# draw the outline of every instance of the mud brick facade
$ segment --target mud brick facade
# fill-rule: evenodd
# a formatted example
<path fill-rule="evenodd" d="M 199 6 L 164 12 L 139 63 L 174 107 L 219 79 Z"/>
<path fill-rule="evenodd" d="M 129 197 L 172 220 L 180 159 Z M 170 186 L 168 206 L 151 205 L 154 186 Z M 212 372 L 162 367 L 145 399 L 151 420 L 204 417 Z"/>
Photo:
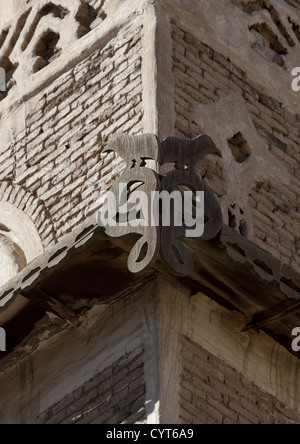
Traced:
<path fill-rule="evenodd" d="M 181 137 L 193 137 L 202 132 L 201 124 L 195 121 L 195 109 L 199 104 L 210 105 L 235 92 L 243 98 L 253 124 L 265 147 L 277 160 L 278 170 L 285 170 L 290 177 L 288 186 L 283 183 L 281 173 L 274 177 L 264 177 L 268 172 L 261 173 L 261 177 L 253 177 L 253 181 L 248 190 L 248 195 L 239 203 L 240 209 L 234 200 L 230 203 L 228 221 L 232 228 L 238 229 L 245 235 L 251 230 L 251 238 L 259 245 L 299 272 L 299 253 L 297 249 L 299 244 L 299 195 L 300 191 L 299 172 L 299 140 L 300 130 L 299 113 L 293 112 L 281 102 L 265 95 L 264 88 L 258 86 L 247 78 L 247 68 L 241 69 L 230 62 L 230 60 L 173 24 L 172 31 L 174 47 L 173 58 L 174 64 L 173 69 L 176 88 L 176 134 Z M 220 198 L 227 196 L 227 185 L 231 180 L 230 173 L 221 160 L 214 164 L 210 162 L 203 166 L 206 179 L 210 186 Z M 239 162 L 246 162 L 252 153 L 247 140 L 242 138 L 246 155 Z M 246 227 L 249 217 L 245 217 L 245 213 L 252 218 L 252 227 Z M 239 220 L 234 215 L 240 210 Z M 231 137 L 227 143 L 230 148 Z"/>
<path fill-rule="evenodd" d="M 60 402 L 41 415 L 36 423 L 43 424 L 102 424 L 106 423 L 115 424 L 121 423 L 126 424 L 141 422 L 145 419 L 145 383 L 143 371 L 144 364 L 143 359 L 144 355 L 141 347 L 127 354 L 90 380 L 71 394 L 67 396 Z"/>
<path fill-rule="evenodd" d="M 274 397 L 264 393 L 229 366 L 225 367 L 223 363 L 198 345 L 183 337 L 182 345 L 183 349 L 182 359 L 183 364 L 180 387 L 180 419 L 183 424 L 289 424 L 297 421 L 297 415 L 288 409 Z"/>
<path fill-rule="evenodd" d="M 51 424 L 183 424 L 300 423 L 299 355 L 291 349 L 293 328 L 300 327 L 299 305 L 300 291 L 300 94 L 292 90 L 292 69 L 300 65 L 300 6 L 297 0 L 51 0 L 0 0 L 0 66 L 6 70 L 7 89 L 0 93 L 0 326 L 7 330 L 7 353 L 0 352 L 0 423 Z M 130 275 L 126 265 L 131 241 L 111 241 L 90 222 L 98 210 L 100 194 L 110 189 L 126 167 L 122 159 L 103 150 L 113 134 L 121 131 L 131 135 L 154 133 L 161 140 L 167 137 L 194 138 L 204 133 L 212 137 L 223 157 L 208 156 L 195 168 L 221 203 L 224 225 L 221 233 L 208 243 L 188 243 L 195 262 L 194 272 L 186 278 L 171 276 L 159 262 L 141 276 Z"/>

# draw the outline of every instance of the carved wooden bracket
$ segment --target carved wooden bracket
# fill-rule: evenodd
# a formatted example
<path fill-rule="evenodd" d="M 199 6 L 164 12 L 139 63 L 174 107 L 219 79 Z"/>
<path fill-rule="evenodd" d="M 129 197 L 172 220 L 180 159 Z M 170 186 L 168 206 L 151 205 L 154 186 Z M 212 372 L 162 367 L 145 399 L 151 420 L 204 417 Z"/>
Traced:
<path fill-rule="evenodd" d="M 105 148 L 105 152 L 114 152 L 126 162 L 126 167 L 122 175 L 110 190 L 126 213 L 119 210 L 114 213 L 115 226 L 108 225 L 103 228 L 110 237 L 119 238 L 135 234 L 140 236 L 129 256 L 128 263 L 129 270 L 134 273 L 142 272 L 152 266 L 160 254 L 161 260 L 172 273 L 181 276 L 189 275 L 193 269 L 193 258 L 181 240 L 185 237 L 187 230 L 191 228 L 181 214 L 180 218 L 182 223 L 178 226 L 178 216 L 170 201 L 170 224 L 162 224 L 161 214 L 157 224 L 146 224 L 135 227 L 123 223 L 125 215 L 127 221 L 134 208 L 134 203 L 130 201 L 131 194 L 137 189 L 145 193 L 149 197 L 145 211 L 149 214 L 153 214 L 153 202 L 150 198 L 154 192 L 158 193 L 167 192 L 169 196 L 175 191 L 183 197 L 186 190 L 195 198 L 198 192 L 204 193 L 204 216 L 202 220 L 203 229 L 200 236 L 189 236 L 193 237 L 199 237 L 204 241 L 212 239 L 220 232 L 222 225 L 222 214 L 220 206 L 215 196 L 194 169 L 197 163 L 210 154 L 221 156 L 220 152 L 210 137 L 203 135 L 193 139 L 168 138 L 161 143 L 155 135 L 149 134 L 134 136 L 129 136 L 119 132 L 113 137 Z M 197 221 L 197 199 L 193 199 L 192 206 L 192 213 Z M 161 167 L 168 165 L 169 171 L 165 174 L 159 174 Z M 122 192 L 122 184 L 126 184 L 125 192 Z M 160 208 L 162 214 L 164 209 Z"/>

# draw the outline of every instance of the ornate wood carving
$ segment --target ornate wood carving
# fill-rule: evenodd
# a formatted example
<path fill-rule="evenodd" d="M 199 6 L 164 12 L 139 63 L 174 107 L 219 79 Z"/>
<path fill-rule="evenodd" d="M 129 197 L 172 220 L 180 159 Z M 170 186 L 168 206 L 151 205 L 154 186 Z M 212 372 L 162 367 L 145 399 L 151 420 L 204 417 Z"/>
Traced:
<path fill-rule="evenodd" d="M 201 237 L 202 240 L 210 240 L 221 230 L 222 224 L 222 214 L 221 209 L 217 200 L 212 192 L 203 181 L 194 169 L 197 163 L 202 160 L 209 154 L 215 154 L 221 156 L 221 152 L 217 148 L 211 138 L 205 135 L 202 135 L 197 138 L 192 140 L 186 139 L 168 138 L 162 142 L 160 164 L 163 165 L 170 163 L 174 163 L 176 169 L 166 174 L 162 179 L 162 190 L 171 193 L 180 187 L 186 187 L 192 191 L 204 191 L 205 204 L 205 214 L 206 220 L 204 226 L 204 233 Z M 188 227 L 184 224 L 179 227 L 175 226 L 174 219 L 174 212 L 171 212 L 171 223 L 170 227 L 161 226 L 161 258 L 166 266 L 175 274 L 182 275 L 187 275 L 192 272 L 193 266 L 193 261 L 191 255 L 179 239 L 184 237 Z"/>
<path fill-rule="evenodd" d="M 126 167 L 123 173 L 119 179 L 110 190 L 116 196 L 116 202 L 121 202 L 123 206 L 126 206 L 125 212 L 118 214 L 118 222 L 116 227 L 106 226 L 106 232 L 109 236 L 118 238 L 127 236 L 133 234 L 137 234 L 141 236 L 130 253 L 128 261 L 129 270 L 134 273 L 140 272 L 150 267 L 156 259 L 160 248 L 160 238 L 159 227 L 146 226 L 132 227 L 127 224 L 127 226 L 122 226 L 122 220 L 127 220 L 134 208 L 135 204 L 130 203 L 129 197 L 133 190 L 137 190 L 142 191 L 149 195 L 154 191 L 160 191 L 160 182 L 157 172 L 147 166 L 147 161 L 154 161 L 157 166 L 159 147 L 159 142 L 156 136 L 149 134 L 138 136 L 129 136 L 120 132 L 113 137 L 105 150 L 107 152 L 115 151 L 126 163 Z M 120 184 L 126 184 L 127 188 L 121 197 L 120 193 Z M 148 215 L 151 214 L 151 203 L 149 199 L 148 204 Z"/>
<path fill-rule="evenodd" d="M 105 224 L 105 231 L 110 237 L 118 238 L 136 234 L 140 237 L 129 255 L 128 265 L 130 272 L 137 273 L 147 270 L 156 260 L 159 253 L 164 264 L 173 274 L 185 276 L 193 271 L 193 260 L 189 252 L 180 239 L 185 237 L 189 227 L 183 219 L 181 226 L 176 226 L 174 209 L 170 206 L 170 224 L 163 227 L 160 213 L 160 219 L 154 227 L 152 223 L 136 226 L 131 226 L 126 222 L 136 215 L 136 204 L 130 201 L 131 194 L 136 190 L 145 192 L 148 198 L 146 211 L 148 216 L 153 214 L 153 193 L 167 192 L 170 194 L 177 190 L 183 198 L 184 188 L 190 190 L 195 196 L 198 191 L 204 192 L 204 205 L 205 209 L 204 232 L 197 236 L 204 240 L 211 240 L 222 228 L 222 213 L 218 202 L 214 195 L 194 169 L 197 163 L 209 154 L 222 155 L 210 137 L 203 135 L 193 140 L 173 138 L 168 138 L 160 144 L 156 136 L 149 134 L 138 136 L 129 136 L 119 132 L 111 140 L 104 151 L 109 152 L 116 152 L 126 163 L 126 167 L 122 175 L 110 190 L 119 204 L 119 210 L 114 213 L 114 226 Z M 173 163 L 175 169 L 162 176 L 158 174 L 158 162 L 162 165 Z M 197 202 L 195 199 L 192 212 L 193 220 L 198 220 L 193 216 L 197 215 Z M 125 189 L 120 188 L 120 184 L 127 184 Z M 142 220 L 145 214 L 140 214 Z M 142 206 L 139 211 L 143 212 Z"/>

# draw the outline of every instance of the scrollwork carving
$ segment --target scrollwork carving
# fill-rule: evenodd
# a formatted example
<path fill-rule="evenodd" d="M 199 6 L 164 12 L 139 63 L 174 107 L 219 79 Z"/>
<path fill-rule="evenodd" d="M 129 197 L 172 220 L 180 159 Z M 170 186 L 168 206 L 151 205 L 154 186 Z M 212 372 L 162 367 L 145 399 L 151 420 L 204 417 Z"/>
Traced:
<path fill-rule="evenodd" d="M 134 273 L 141 272 L 152 266 L 160 253 L 161 259 L 167 268 L 174 274 L 182 276 L 190 274 L 193 268 L 193 260 L 190 254 L 182 242 L 183 237 L 198 237 L 205 241 L 213 238 L 222 228 L 222 212 L 217 200 L 212 192 L 195 171 L 196 164 L 209 154 L 222 155 L 210 137 L 203 135 L 191 140 L 186 139 L 168 138 L 160 143 L 156 136 L 149 134 L 138 136 L 130 136 L 120 133 L 114 136 L 105 149 L 106 152 L 116 152 L 126 163 L 126 168 L 118 181 L 114 184 L 109 193 L 104 194 L 101 204 L 105 203 L 99 211 L 99 223 L 109 236 L 118 238 L 135 234 L 141 236 L 130 253 L 128 263 L 129 270 Z M 159 169 L 158 164 L 163 165 L 173 163 L 175 168 L 162 176 L 158 174 Z M 185 205 L 186 192 L 184 188 L 189 190 L 189 205 Z M 202 201 L 198 200 L 199 191 L 203 197 Z"/>

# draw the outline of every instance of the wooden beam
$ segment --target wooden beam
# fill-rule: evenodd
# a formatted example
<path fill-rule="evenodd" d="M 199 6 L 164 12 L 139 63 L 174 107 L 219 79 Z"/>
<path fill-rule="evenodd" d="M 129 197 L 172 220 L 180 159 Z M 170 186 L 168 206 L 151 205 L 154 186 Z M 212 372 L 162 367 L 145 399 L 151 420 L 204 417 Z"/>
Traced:
<path fill-rule="evenodd" d="M 55 314 L 73 325 L 79 320 L 75 312 L 71 309 L 55 298 L 49 295 L 40 289 L 38 288 L 33 288 L 26 292 L 22 292 L 21 295 L 26 298 L 31 302 L 36 305 L 42 308 Z"/>
<path fill-rule="evenodd" d="M 251 329 L 261 330 L 276 322 L 279 322 L 285 319 L 298 310 L 300 310 L 300 301 L 298 300 L 287 299 L 283 302 L 272 307 L 258 314 L 254 315 L 251 321 L 244 327 L 242 331 L 245 332 Z"/>

